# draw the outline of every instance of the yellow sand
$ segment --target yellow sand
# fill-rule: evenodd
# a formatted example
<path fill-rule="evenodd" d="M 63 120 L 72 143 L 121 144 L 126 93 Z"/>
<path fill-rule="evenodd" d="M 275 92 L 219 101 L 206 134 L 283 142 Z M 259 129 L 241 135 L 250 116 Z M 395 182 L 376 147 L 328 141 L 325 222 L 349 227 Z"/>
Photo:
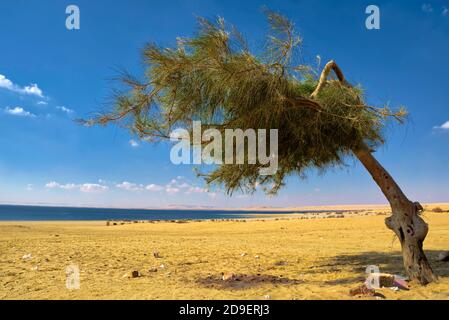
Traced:
<path fill-rule="evenodd" d="M 226 221 L 140 223 L 110 226 L 103 222 L 0 222 L 0 299 L 266 299 L 358 299 L 348 296 L 349 290 L 363 283 L 366 265 L 377 264 L 382 272 L 403 274 L 399 243 L 384 225 L 385 214 L 361 215 L 342 218 L 310 219 Z M 439 282 L 424 287 L 413 285 L 410 291 L 379 290 L 388 299 L 449 299 L 449 262 L 437 262 L 436 258 L 441 251 L 449 249 L 449 212 L 441 213 L 424 212 L 424 216 L 431 226 L 425 245 L 427 255 L 440 278 Z M 65 269 L 71 263 L 80 267 L 81 286 L 80 290 L 67 290 Z M 221 272 L 239 274 L 242 281 L 222 281 Z M 136 278 L 127 277 L 135 269 L 143 276 Z M 32 254 L 32 259 L 22 259 L 25 254 Z M 153 251 L 159 252 L 160 258 L 153 257 Z M 158 268 L 158 272 L 148 272 L 152 268 Z"/>

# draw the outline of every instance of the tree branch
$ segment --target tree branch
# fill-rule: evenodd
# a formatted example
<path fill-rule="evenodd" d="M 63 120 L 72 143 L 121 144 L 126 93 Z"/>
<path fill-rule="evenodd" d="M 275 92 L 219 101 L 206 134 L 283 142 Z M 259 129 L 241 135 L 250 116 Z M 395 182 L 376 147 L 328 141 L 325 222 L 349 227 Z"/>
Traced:
<path fill-rule="evenodd" d="M 347 83 L 343 74 L 343 73 L 339 67 L 334 60 L 330 60 L 325 66 L 320 76 L 319 82 L 316 88 L 312 94 L 311 93 L 311 98 L 313 99 L 317 97 L 322 88 L 325 84 L 329 75 L 330 71 L 333 70 L 339 80 L 342 84 L 347 85 Z"/>

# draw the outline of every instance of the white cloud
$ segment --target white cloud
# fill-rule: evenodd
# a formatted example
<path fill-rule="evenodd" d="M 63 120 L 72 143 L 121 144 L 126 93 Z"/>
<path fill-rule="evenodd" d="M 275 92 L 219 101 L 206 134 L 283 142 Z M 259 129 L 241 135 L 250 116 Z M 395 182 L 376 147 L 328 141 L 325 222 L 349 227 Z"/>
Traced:
<path fill-rule="evenodd" d="M 138 147 L 139 145 L 139 143 L 133 139 L 132 138 L 129 142 L 129 144 L 133 147 Z"/>
<path fill-rule="evenodd" d="M 34 190 L 33 185 L 34 184 L 28 184 L 26 188 L 27 191 L 33 191 Z"/>
<path fill-rule="evenodd" d="M 151 191 L 160 191 L 164 190 L 164 187 L 156 184 L 150 184 L 145 187 L 146 190 Z"/>
<path fill-rule="evenodd" d="M 144 189 L 143 185 L 139 185 L 134 183 L 130 183 L 130 182 L 125 181 L 121 183 L 116 185 L 116 187 L 122 189 L 130 191 L 139 191 Z"/>
<path fill-rule="evenodd" d="M 88 183 L 82 184 L 73 184 L 75 183 L 61 184 L 57 182 L 53 181 L 48 183 L 44 186 L 48 189 L 53 189 L 74 190 L 78 190 L 85 193 L 96 193 L 105 191 L 109 189 L 106 185 Z"/>
<path fill-rule="evenodd" d="M 46 105 L 49 104 L 45 101 L 39 101 L 38 100 L 37 105 Z"/>
<path fill-rule="evenodd" d="M 426 12 L 427 13 L 432 13 L 434 10 L 431 4 L 427 3 L 424 3 L 421 7 L 422 11 Z"/>
<path fill-rule="evenodd" d="M 8 79 L 3 75 L 0 74 L 0 88 L 4 88 L 13 91 L 14 89 L 14 84 Z"/>
<path fill-rule="evenodd" d="M 436 126 L 433 128 L 438 129 L 449 130 L 449 121 L 446 122 L 440 126 Z"/>
<path fill-rule="evenodd" d="M 68 114 L 71 114 L 75 112 L 73 110 L 68 108 L 64 106 L 56 106 L 56 110 L 57 109 Z"/>
<path fill-rule="evenodd" d="M 108 187 L 103 185 L 97 184 L 86 183 L 80 186 L 80 191 L 86 193 L 100 193 L 105 191 L 109 189 Z"/>
<path fill-rule="evenodd" d="M 39 88 L 37 84 L 31 84 L 30 86 L 26 86 L 22 89 L 25 94 L 34 95 L 38 96 L 39 97 L 43 97 L 43 93 L 41 89 Z"/>
<path fill-rule="evenodd" d="M 0 88 L 3 88 L 7 90 L 21 94 L 29 95 L 33 95 L 42 98 L 44 97 L 42 90 L 39 88 L 37 84 L 30 84 L 29 86 L 21 87 L 19 85 L 15 84 L 5 76 L 1 74 L 0 75 Z"/>
<path fill-rule="evenodd" d="M 16 107 L 12 108 L 6 107 L 5 109 L 4 107 L 4 112 L 10 115 L 28 117 L 35 117 L 35 115 L 25 110 L 21 107 Z"/>
<path fill-rule="evenodd" d="M 442 9 L 442 13 L 441 11 L 442 16 L 449 16 L 449 10 L 448 8 L 444 6 Z"/>
<path fill-rule="evenodd" d="M 189 188 L 186 192 L 186 194 L 197 193 L 205 193 L 208 191 L 205 189 L 200 187 L 194 186 L 190 187 Z"/>
<path fill-rule="evenodd" d="M 179 192 L 181 190 L 178 188 L 172 187 L 168 187 L 164 190 L 169 194 L 175 194 Z"/>
<path fill-rule="evenodd" d="M 61 185 L 60 186 L 61 189 L 69 190 L 73 190 L 79 188 L 79 186 L 75 184 L 71 183 L 67 183 L 69 184 Z"/>
<path fill-rule="evenodd" d="M 115 187 L 121 189 L 129 191 L 137 191 L 146 190 L 152 192 L 163 192 L 170 195 L 176 194 L 182 192 L 185 194 L 204 194 L 206 193 L 213 197 L 217 195 L 204 188 L 189 184 L 183 176 L 178 176 L 165 185 L 151 184 L 146 185 L 134 183 L 126 181 L 119 183 L 115 184 Z"/>
<path fill-rule="evenodd" d="M 59 187 L 59 183 L 58 183 L 54 181 L 50 182 L 48 182 L 45 186 L 46 188 L 51 189 L 57 188 Z"/>
<path fill-rule="evenodd" d="M 53 181 L 46 184 L 45 187 L 49 189 L 58 189 L 71 190 L 79 188 L 81 186 L 71 183 L 65 184 L 61 184 L 54 181 Z"/>

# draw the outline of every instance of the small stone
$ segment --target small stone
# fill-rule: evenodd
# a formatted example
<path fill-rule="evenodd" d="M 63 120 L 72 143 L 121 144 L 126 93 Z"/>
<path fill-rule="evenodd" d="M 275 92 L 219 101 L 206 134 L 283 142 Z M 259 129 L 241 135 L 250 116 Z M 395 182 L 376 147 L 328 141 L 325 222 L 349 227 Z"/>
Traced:
<path fill-rule="evenodd" d="M 352 296 L 373 296 L 375 295 L 375 291 L 374 289 L 370 289 L 364 284 L 360 286 L 350 290 L 349 294 Z"/>
<path fill-rule="evenodd" d="M 154 267 L 155 268 L 151 268 L 147 271 L 150 272 L 157 272 L 158 270 L 158 269 Z"/>
<path fill-rule="evenodd" d="M 389 289 L 393 291 L 399 291 L 399 288 L 397 287 L 390 287 Z"/>
<path fill-rule="evenodd" d="M 269 295 L 265 295 L 264 298 L 266 300 L 270 300 L 271 298 L 271 296 Z"/>
<path fill-rule="evenodd" d="M 261 257 L 259 255 L 255 255 L 255 259 L 259 259 Z"/>
<path fill-rule="evenodd" d="M 30 269 L 33 271 L 38 271 L 39 270 L 38 266 L 35 266 Z"/>
<path fill-rule="evenodd" d="M 438 261 L 444 262 L 448 262 L 449 260 L 449 251 L 443 251 L 445 252 L 441 252 L 438 256 Z"/>
<path fill-rule="evenodd" d="M 155 251 L 153 253 L 154 258 L 158 258 L 157 259 L 162 257 L 160 256 L 159 252 Z"/>
<path fill-rule="evenodd" d="M 163 264 L 162 264 L 158 267 L 161 269 L 165 269 L 165 265 Z"/>
<path fill-rule="evenodd" d="M 135 270 L 131 272 L 131 277 L 133 278 L 137 278 L 141 276 L 139 271 Z"/>
<path fill-rule="evenodd" d="M 30 253 L 28 254 L 23 255 L 22 259 L 24 260 L 28 260 L 32 258 L 32 254 Z"/>
<path fill-rule="evenodd" d="M 222 280 L 225 281 L 231 281 L 235 279 L 235 274 L 231 273 L 223 273 L 222 276 Z"/>
<path fill-rule="evenodd" d="M 247 254 L 248 253 L 241 253 L 241 257 L 245 257 Z"/>

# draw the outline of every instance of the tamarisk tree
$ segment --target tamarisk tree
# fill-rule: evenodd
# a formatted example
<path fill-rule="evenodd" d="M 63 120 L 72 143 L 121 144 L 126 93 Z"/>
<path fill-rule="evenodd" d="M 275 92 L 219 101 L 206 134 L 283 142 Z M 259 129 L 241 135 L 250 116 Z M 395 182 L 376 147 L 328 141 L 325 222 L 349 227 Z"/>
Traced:
<path fill-rule="evenodd" d="M 198 32 L 193 38 L 178 38 L 174 48 L 162 48 L 154 44 L 148 44 L 143 50 L 143 60 L 146 67 L 144 81 L 139 80 L 127 74 L 119 76 L 126 88 L 114 94 L 114 107 L 83 122 L 87 125 L 105 125 L 112 122 L 119 123 L 141 138 L 153 142 L 168 138 L 172 129 L 182 126 L 191 128 L 193 121 L 200 120 L 203 127 L 221 130 L 241 128 L 278 129 L 278 169 L 275 174 L 264 176 L 258 174 L 262 164 L 218 164 L 206 173 L 200 174 L 208 184 L 224 186 L 229 194 L 238 189 L 253 191 L 256 185 L 261 185 L 269 193 L 276 193 L 284 184 L 285 177 L 293 175 L 304 176 L 307 169 L 312 168 L 322 170 L 331 166 L 343 165 L 346 159 L 354 157 L 360 161 L 375 181 L 391 205 L 392 215 L 386 219 L 386 226 L 396 234 L 401 243 L 405 270 L 410 279 L 426 284 L 436 279 L 423 251 L 423 242 L 428 232 L 428 226 L 419 214 L 424 210 L 421 205 L 408 199 L 391 176 L 373 156 L 373 152 L 384 143 L 383 130 L 389 120 L 403 122 L 407 112 L 402 108 L 395 111 L 387 107 L 377 107 L 366 104 L 361 87 L 350 84 L 337 64 L 331 60 L 321 69 L 319 58 L 317 63 L 295 65 L 293 61 L 302 40 L 295 32 L 293 23 L 277 13 L 267 12 L 270 29 L 266 46 L 261 54 L 257 55 L 251 53 L 242 35 L 234 27 L 229 27 L 222 18 L 212 21 L 200 18 Z"/>

